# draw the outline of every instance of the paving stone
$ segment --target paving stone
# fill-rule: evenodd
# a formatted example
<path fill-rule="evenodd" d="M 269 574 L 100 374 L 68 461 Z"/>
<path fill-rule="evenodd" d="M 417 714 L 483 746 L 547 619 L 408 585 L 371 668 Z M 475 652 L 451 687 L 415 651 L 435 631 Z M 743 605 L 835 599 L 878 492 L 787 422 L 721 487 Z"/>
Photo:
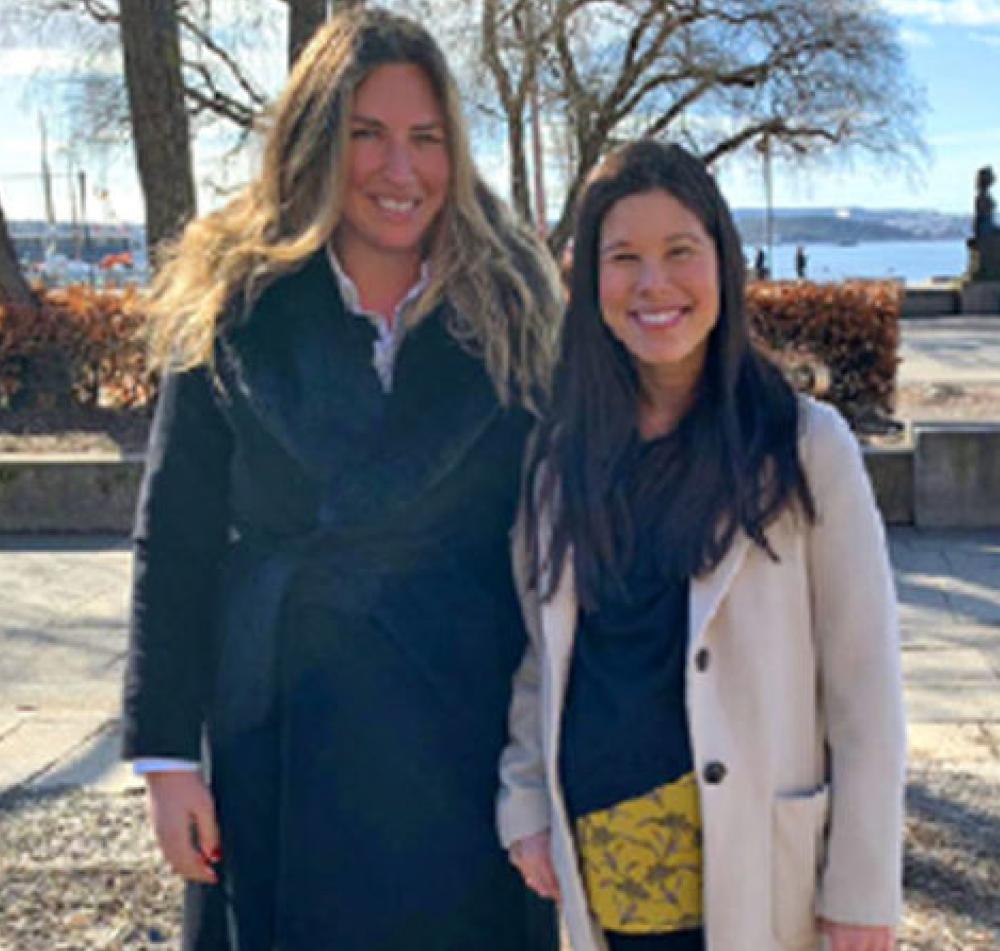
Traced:
<path fill-rule="evenodd" d="M 135 775 L 130 765 L 121 761 L 121 728 L 118 720 L 103 724 L 102 728 L 76 748 L 54 762 L 29 784 L 29 788 L 35 791 L 53 791 L 61 788 L 85 786 L 96 792 L 115 794 L 143 788 L 143 780 Z"/>
<path fill-rule="evenodd" d="M 947 691 L 952 688 L 963 689 L 967 684 L 990 685 L 996 682 L 995 672 L 983 652 L 967 649 L 933 649 L 929 650 L 903 651 L 902 666 L 905 682 L 912 686 L 935 686 Z"/>
<path fill-rule="evenodd" d="M 981 763 L 1000 758 L 1000 726 L 973 722 L 961 723 L 923 723 L 911 725 L 908 731 L 909 754 L 911 759 L 947 760 L 958 763 Z"/>
<path fill-rule="evenodd" d="M 4 591 L 5 608 L 0 619 L 0 787 L 33 776 L 39 789 L 75 782 L 90 788 L 124 789 L 134 782 L 129 770 L 117 764 L 120 682 L 125 648 L 130 551 L 126 540 L 102 538 L 0 538 L 0 590 Z M 942 762 L 959 763 L 975 758 L 1000 757 L 1000 532 L 951 532 L 893 528 L 888 536 L 900 602 L 904 667 L 912 747 L 920 757 L 937 752 Z"/>
<path fill-rule="evenodd" d="M 912 723 L 949 723 L 987 721 L 1000 723 L 1000 693 L 995 682 L 972 685 L 963 684 L 959 690 L 951 683 L 944 684 L 906 683 L 905 690 L 908 721 Z"/>
<path fill-rule="evenodd" d="M 0 794 L 31 779 L 77 749 L 104 727 L 107 720 L 107 712 L 98 710 L 77 711 L 75 715 L 65 712 L 55 718 L 40 714 L 24 718 L 14 730 L 4 737 L 0 759 Z"/>

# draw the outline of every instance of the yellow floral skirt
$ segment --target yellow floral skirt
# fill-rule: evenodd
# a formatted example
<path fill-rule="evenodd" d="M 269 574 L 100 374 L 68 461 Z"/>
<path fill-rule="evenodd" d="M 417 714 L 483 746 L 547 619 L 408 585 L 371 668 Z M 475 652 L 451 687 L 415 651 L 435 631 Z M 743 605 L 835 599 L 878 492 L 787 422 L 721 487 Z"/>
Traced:
<path fill-rule="evenodd" d="M 603 929 L 632 934 L 657 934 L 694 928 L 702 926 L 702 870 L 701 825 L 697 783 L 692 772 L 673 782 L 659 787 L 646 794 L 580 817 L 575 824 L 582 875 L 592 913 Z"/>

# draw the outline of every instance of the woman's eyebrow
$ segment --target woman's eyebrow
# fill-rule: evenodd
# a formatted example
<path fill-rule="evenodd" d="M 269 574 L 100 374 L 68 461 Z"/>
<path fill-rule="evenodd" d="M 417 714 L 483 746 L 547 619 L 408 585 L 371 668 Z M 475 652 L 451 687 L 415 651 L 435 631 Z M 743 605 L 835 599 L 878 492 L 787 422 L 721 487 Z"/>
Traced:
<path fill-rule="evenodd" d="M 440 120 L 432 119 L 412 124 L 411 129 L 419 131 L 444 131 L 446 125 Z M 362 114 L 354 113 L 349 120 L 353 123 L 378 128 L 384 128 L 386 124 L 379 119 Z"/>
<path fill-rule="evenodd" d="M 687 240 L 700 243 L 705 240 L 695 232 L 682 231 L 664 235 L 662 239 L 662 244 L 669 244 L 674 242 Z M 612 240 L 600 246 L 600 253 L 607 253 L 625 247 L 631 246 L 631 242 L 626 238 Z"/>
<path fill-rule="evenodd" d="M 621 248 L 630 246 L 628 239 L 616 239 L 600 246 L 600 253 L 607 253 Z"/>

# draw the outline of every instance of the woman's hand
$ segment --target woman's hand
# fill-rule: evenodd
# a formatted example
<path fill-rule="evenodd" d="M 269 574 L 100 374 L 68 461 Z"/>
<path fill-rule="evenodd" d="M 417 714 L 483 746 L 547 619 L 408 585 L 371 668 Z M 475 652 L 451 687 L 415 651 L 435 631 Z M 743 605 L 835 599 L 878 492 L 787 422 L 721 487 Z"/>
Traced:
<path fill-rule="evenodd" d="M 542 898 L 559 901 L 560 897 L 559 885 L 552 864 L 550 850 L 550 835 L 547 829 L 517 841 L 511 845 L 509 852 L 510 860 L 519 871 L 526 885 Z"/>
<path fill-rule="evenodd" d="M 218 879 L 213 866 L 221 860 L 220 839 L 213 800 L 200 775 L 193 771 L 163 771 L 146 774 L 149 809 L 152 826 L 164 858 L 173 870 L 187 880 L 215 885 Z"/>
<path fill-rule="evenodd" d="M 865 926 L 841 924 L 820 918 L 820 930 L 829 940 L 830 951 L 891 951 L 895 946 L 894 928 L 884 926 Z"/>

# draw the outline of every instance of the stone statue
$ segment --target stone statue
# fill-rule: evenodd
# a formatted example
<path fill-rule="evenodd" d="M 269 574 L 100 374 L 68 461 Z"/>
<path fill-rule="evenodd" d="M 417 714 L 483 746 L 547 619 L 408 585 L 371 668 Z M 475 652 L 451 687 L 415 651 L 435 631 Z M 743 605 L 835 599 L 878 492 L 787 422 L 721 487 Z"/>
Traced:
<path fill-rule="evenodd" d="M 990 194 L 990 189 L 996 180 L 991 166 L 985 166 L 978 171 L 976 178 L 976 192 L 973 237 L 976 242 L 988 235 L 994 233 L 998 230 L 994 220 L 995 201 Z"/>
<path fill-rule="evenodd" d="M 962 312 L 1000 314 L 1000 231 L 994 219 L 996 203 L 990 194 L 995 178 L 992 166 L 984 166 L 977 171 L 975 207 L 972 237 L 967 240 L 969 263 L 965 281 L 961 290 Z"/>

